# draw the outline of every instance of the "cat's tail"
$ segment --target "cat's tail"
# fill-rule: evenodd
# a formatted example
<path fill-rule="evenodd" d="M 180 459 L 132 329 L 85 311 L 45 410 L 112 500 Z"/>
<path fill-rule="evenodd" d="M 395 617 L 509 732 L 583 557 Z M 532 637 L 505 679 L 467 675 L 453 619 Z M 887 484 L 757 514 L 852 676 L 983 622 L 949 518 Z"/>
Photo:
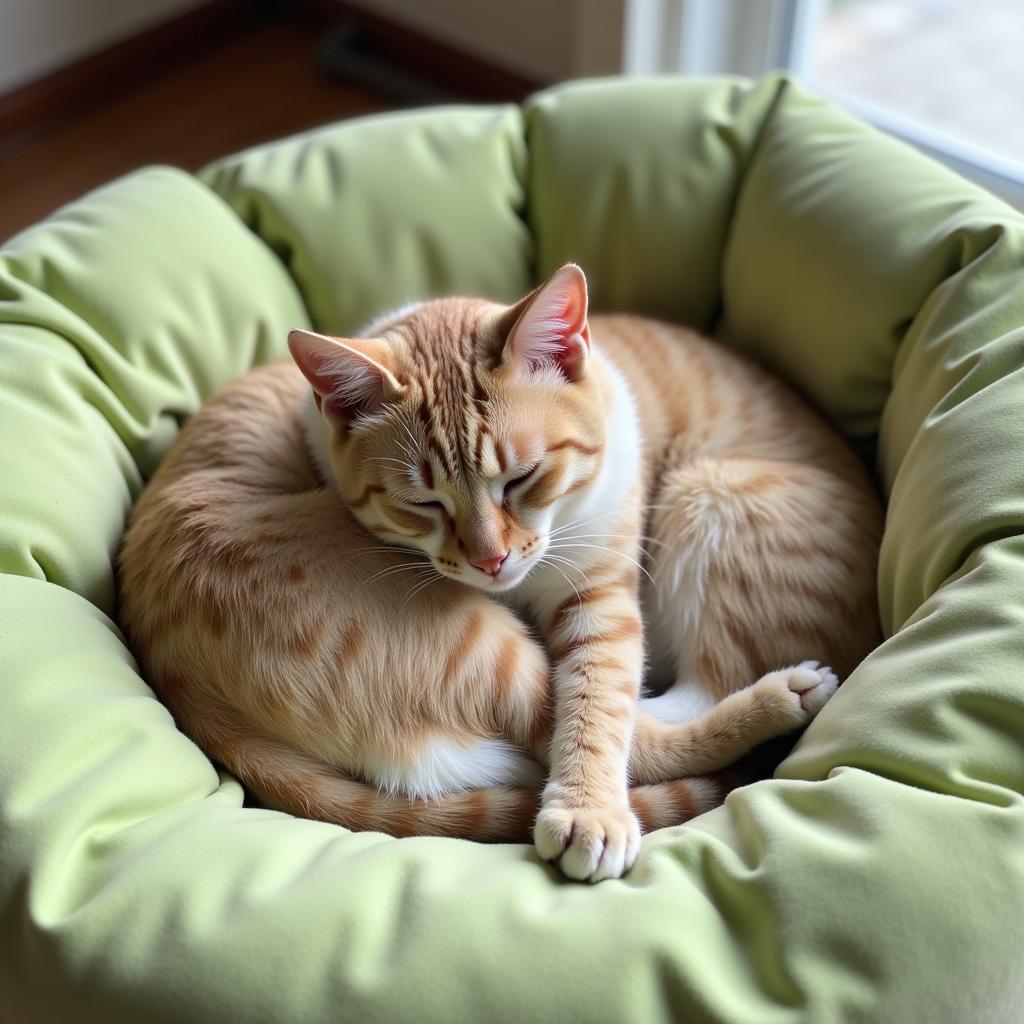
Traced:
<path fill-rule="evenodd" d="M 501 786 L 450 794 L 432 799 L 415 799 L 383 793 L 374 786 L 339 774 L 335 769 L 281 743 L 251 735 L 234 741 L 222 760 L 266 806 L 298 816 L 334 823 L 354 831 L 377 831 L 400 837 L 416 835 L 451 836 L 483 842 L 530 842 L 540 799 L 540 790 Z M 630 803 L 645 832 L 682 823 L 719 804 L 738 780 L 724 773 L 638 787 L 630 790 Z"/>

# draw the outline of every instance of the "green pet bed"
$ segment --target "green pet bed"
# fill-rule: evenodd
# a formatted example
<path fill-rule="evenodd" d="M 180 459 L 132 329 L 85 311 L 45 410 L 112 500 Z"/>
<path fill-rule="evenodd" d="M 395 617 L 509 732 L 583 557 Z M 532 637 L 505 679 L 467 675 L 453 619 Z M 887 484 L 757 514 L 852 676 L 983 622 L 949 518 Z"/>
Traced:
<path fill-rule="evenodd" d="M 3 1022 L 625 1021 L 1018 1023 L 1024 1013 L 1024 219 L 978 188 L 785 81 L 659 79 L 572 84 L 517 107 L 443 108 L 347 122 L 220 161 L 196 176 L 149 168 L 92 194 L 10 241 L 0 254 L 0 989 Z M 649 835 L 629 876 L 590 887 L 565 881 L 526 847 L 362 834 L 243 805 L 243 790 L 180 733 L 144 681 L 119 631 L 112 562 L 130 507 L 185 419 L 209 394 L 254 364 L 281 355 L 291 326 L 347 333 L 379 309 L 448 291 L 512 299 L 569 258 L 586 267 L 595 309 L 629 309 L 695 325 L 760 357 L 831 417 L 875 470 L 889 506 L 877 595 L 887 641 L 858 668 L 771 779 L 744 788 L 691 824 Z"/>

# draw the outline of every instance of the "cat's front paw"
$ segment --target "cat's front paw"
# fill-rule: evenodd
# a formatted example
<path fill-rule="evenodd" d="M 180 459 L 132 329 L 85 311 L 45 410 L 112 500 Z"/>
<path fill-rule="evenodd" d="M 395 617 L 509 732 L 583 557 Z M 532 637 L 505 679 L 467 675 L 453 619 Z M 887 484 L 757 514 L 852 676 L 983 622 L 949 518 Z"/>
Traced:
<path fill-rule="evenodd" d="M 534 841 L 537 852 L 542 859 L 556 864 L 567 877 L 577 880 L 594 882 L 620 877 L 633 866 L 639 852 L 640 840 L 639 823 L 627 804 L 577 808 L 567 807 L 555 800 L 542 807 L 534 827 Z"/>

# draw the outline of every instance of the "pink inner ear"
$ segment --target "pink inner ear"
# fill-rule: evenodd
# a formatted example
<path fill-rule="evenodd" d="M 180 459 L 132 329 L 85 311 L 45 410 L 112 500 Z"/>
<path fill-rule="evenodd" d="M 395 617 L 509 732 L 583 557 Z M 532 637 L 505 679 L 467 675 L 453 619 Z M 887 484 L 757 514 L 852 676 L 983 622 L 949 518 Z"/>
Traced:
<path fill-rule="evenodd" d="M 297 366 L 308 381 L 319 398 L 332 392 L 335 380 L 327 371 L 331 360 L 338 350 L 337 343 L 333 339 L 305 331 L 295 330 L 289 333 L 288 342 L 289 349 Z"/>
<path fill-rule="evenodd" d="M 585 288 L 577 287 L 568 288 L 564 296 L 563 307 L 560 318 L 565 322 L 570 333 L 582 333 L 586 330 L 587 308 L 587 296 Z"/>
<path fill-rule="evenodd" d="M 555 360 L 563 375 L 570 381 L 576 381 L 581 377 L 585 368 L 589 350 L 589 331 L 573 334 L 562 349 L 556 355 Z"/>
<path fill-rule="evenodd" d="M 384 384 L 380 370 L 356 355 L 343 354 L 335 365 L 337 369 L 332 390 L 325 397 L 325 410 L 328 416 L 339 416 L 347 420 L 373 411 L 382 404 L 384 396 Z"/>
<path fill-rule="evenodd" d="M 386 388 L 385 377 L 386 371 L 370 357 L 347 344 L 311 332 L 293 331 L 289 336 L 289 346 L 295 362 L 312 387 L 317 404 L 329 419 L 348 422 L 358 416 L 374 411 L 384 400 Z"/>
<path fill-rule="evenodd" d="M 521 371 L 529 372 L 547 365 L 555 364 L 570 381 L 578 380 L 584 370 L 589 349 L 590 339 L 587 323 L 587 295 L 585 278 L 579 268 L 570 264 L 560 270 L 544 285 L 524 312 L 507 342 L 506 355 L 511 363 Z"/>

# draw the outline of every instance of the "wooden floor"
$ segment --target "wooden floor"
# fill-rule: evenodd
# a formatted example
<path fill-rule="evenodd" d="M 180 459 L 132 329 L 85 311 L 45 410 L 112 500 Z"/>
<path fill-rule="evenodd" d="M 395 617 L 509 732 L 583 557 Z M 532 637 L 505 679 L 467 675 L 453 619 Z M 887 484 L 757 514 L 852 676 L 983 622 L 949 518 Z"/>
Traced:
<path fill-rule="evenodd" d="M 385 109 L 389 104 L 381 97 L 320 75 L 315 65 L 316 30 L 302 24 L 282 21 L 243 27 L 215 51 L 202 54 L 149 83 L 125 91 L 113 101 L 60 123 L 0 143 L 0 243 L 18 230 L 42 218 L 58 206 L 95 187 L 140 166 L 164 162 L 192 170 L 217 157 L 251 145 L 337 119 Z"/>

